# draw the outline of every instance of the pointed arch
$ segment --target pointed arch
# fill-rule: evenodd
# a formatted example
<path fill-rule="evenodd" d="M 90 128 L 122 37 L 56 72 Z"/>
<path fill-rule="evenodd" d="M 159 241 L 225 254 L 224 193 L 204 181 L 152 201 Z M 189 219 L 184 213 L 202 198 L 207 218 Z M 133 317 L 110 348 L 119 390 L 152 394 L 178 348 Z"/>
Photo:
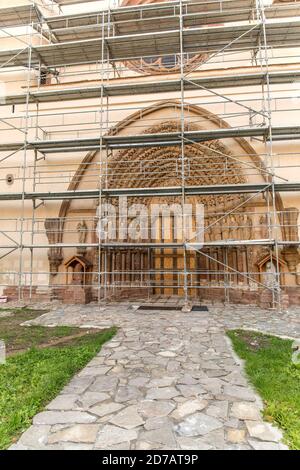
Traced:
<path fill-rule="evenodd" d="M 160 110 L 164 110 L 168 108 L 174 108 L 180 111 L 181 109 L 181 101 L 170 99 L 172 100 L 163 100 L 141 110 L 134 112 L 122 120 L 109 131 L 108 135 L 117 135 L 133 124 Z M 232 128 L 225 120 L 205 109 L 196 105 L 184 103 L 184 112 L 191 112 L 195 115 L 200 117 L 209 122 L 217 128 Z M 269 182 L 271 178 L 265 170 L 265 166 L 262 160 L 251 145 L 243 138 L 237 137 L 232 139 L 236 142 L 249 157 L 260 172 L 261 176 L 265 182 Z M 90 164 L 95 158 L 99 151 L 90 152 L 86 155 L 76 171 L 68 188 L 70 191 L 75 190 L 78 188 Z M 61 205 L 59 213 L 59 217 L 64 219 L 69 211 L 72 200 L 64 200 Z M 275 197 L 276 207 L 277 211 L 283 211 L 283 206 L 282 199 L 279 193 L 276 193 Z"/>

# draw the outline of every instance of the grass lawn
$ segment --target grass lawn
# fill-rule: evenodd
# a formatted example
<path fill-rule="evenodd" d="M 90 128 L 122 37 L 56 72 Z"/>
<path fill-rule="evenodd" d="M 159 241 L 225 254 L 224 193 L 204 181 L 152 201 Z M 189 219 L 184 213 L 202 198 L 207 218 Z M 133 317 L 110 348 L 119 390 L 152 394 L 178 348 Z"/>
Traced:
<path fill-rule="evenodd" d="M 102 330 L 84 330 L 77 328 L 61 327 L 53 328 L 20 326 L 20 322 L 33 318 L 43 313 L 24 309 L 20 309 L 8 311 L 0 309 L 0 339 L 7 341 L 8 356 L 6 365 L 0 365 L 0 449 L 4 449 L 17 439 L 19 435 L 29 427 L 35 414 L 43 410 L 46 404 L 54 398 L 69 381 L 75 373 L 81 370 L 100 350 L 102 345 L 114 336 L 116 329 Z M 11 313 L 7 317 L 5 312 Z M 23 352 L 16 352 L 19 348 Z"/>
<path fill-rule="evenodd" d="M 254 332 L 241 330 L 234 330 L 227 333 L 232 341 L 235 352 L 245 361 L 246 372 L 250 380 L 262 398 L 265 404 L 264 413 L 265 420 L 277 423 L 284 432 L 284 440 L 291 449 L 300 449 L 300 368 L 292 363 L 291 359 L 292 351 L 291 347 L 292 341 L 279 338 Z"/>

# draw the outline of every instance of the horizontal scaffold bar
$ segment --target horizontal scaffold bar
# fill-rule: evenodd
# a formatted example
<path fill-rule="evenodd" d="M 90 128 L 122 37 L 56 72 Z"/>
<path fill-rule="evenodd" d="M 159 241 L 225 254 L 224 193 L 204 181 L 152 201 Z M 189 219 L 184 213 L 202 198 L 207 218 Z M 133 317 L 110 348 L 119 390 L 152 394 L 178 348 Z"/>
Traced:
<path fill-rule="evenodd" d="M 173 29 L 178 26 L 178 17 L 182 11 L 183 25 L 189 28 L 198 26 L 248 21 L 256 17 L 257 12 L 255 0 L 212 0 L 204 1 L 182 0 L 182 10 L 180 1 L 176 0 L 171 2 L 151 4 L 142 4 L 123 7 L 114 7 L 103 11 L 96 10 L 85 13 L 77 13 L 43 16 L 37 4 L 19 5 L 8 7 L 0 8 L 0 28 L 33 24 L 44 24 L 51 30 L 55 39 L 59 42 L 80 39 L 99 37 L 99 25 L 105 25 L 106 34 L 113 29 L 117 35 Z M 300 15 L 300 7 L 297 3 L 264 5 L 266 19 L 292 18 Z M 70 4 L 75 2 L 70 0 Z"/>
<path fill-rule="evenodd" d="M 206 247 L 216 247 L 225 246 L 229 247 L 246 246 L 251 246 L 255 245 L 262 246 L 269 246 L 271 247 L 276 245 L 285 246 L 296 246 L 300 245 L 300 241 L 284 241 L 278 240 L 278 241 L 267 239 L 258 240 L 221 240 L 213 242 L 194 243 L 192 242 L 183 243 L 169 242 L 127 242 L 117 241 L 113 242 L 89 243 L 84 244 L 72 243 L 42 244 L 35 243 L 37 244 L 4 245 L 0 245 L 0 248 L 5 249 L 38 249 L 61 248 L 96 248 L 101 246 L 101 249 L 111 249 L 115 248 L 134 249 L 140 248 L 143 249 L 151 248 L 153 249 L 157 248 L 162 249 L 170 248 L 179 249 L 186 248 L 190 250 L 200 250 Z"/>
<path fill-rule="evenodd" d="M 140 81 L 136 82 L 131 79 L 124 83 L 111 83 L 106 85 L 88 86 L 75 88 L 75 87 L 58 88 L 54 87 L 51 89 L 33 90 L 29 92 L 29 99 L 30 103 L 41 103 L 100 98 L 103 88 L 103 96 L 121 96 L 151 93 L 155 94 L 160 93 L 181 91 L 181 80 L 177 78 L 160 81 Z M 192 91 L 201 88 L 214 89 L 221 88 L 259 86 L 267 82 L 267 73 L 262 72 L 256 73 L 244 73 L 234 74 L 234 71 L 231 75 L 211 75 L 204 77 L 190 76 L 188 80 L 184 80 L 184 85 L 185 91 Z M 300 70 L 289 70 L 269 72 L 269 82 L 271 85 L 297 83 L 300 79 Z M 0 106 L 23 104 L 27 103 L 27 93 L 8 95 L 3 98 L 0 102 Z"/>
<path fill-rule="evenodd" d="M 106 135 L 103 138 L 103 145 L 111 149 L 116 149 L 144 147 L 159 147 L 173 145 L 182 145 L 182 138 L 185 143 L 190 145 L 201 142 L 218 139 L 249 137 L 261 137 L 267 140 L 270 130 L 269 126 L 264 126 L 260 127 L 222 128 L 195 131 L 177 132 L 154 134 L 144 134 L 120 136 Z M 48 140 L 28 141 L 26 145 L 27 150 L 36 150 L 45 153 L 76 152 L 74 151 L 83 152 L 89 150 L 100 150 L 100 137 L 92 137 L 90 138 L 78 138 L 59 140 Z M 300 126 L 273 126 L 271 135 L 275 138 L 285 140 L 287 135 L 291 139 L 300 139 Z M 0 152 L 11 152 L 24 149 L 25 142 L 13 142 L 11 143 L 0 143 Z"/>
<path fill-rule="evenodd" d="M 173 30 L 121 35 L 104 38 L 81 40 L 50 44 L 31 47 L 31 54 L 29 53 L 30 47 L 23 49 L 12 49 L 0 51 L 0 67 L 37 67 L 41 64 L 50 67 L 55 67 L 88 63 L 94 63 L 104 60 L 124 60 L 132 58 L 184 53 L 190 54 L 199 53 L 214 53 L 222 50 L 226 47 L 230 51 L 245 50 L 251 50 L 256 48 L 261 38 L 261 21 L 253 21 L 245 23 L 239 23 L 191 28 L 182 28 L 182 35 L 179 27 Z M 300 47 L 300 19 L 296 17 L 288 20 L 267 20 L 265 26 L 269 47 Z M 102 49 L 102 41 L 106 42 Z M 181 38 L 183 46 L 181 50 Z"/>
<path fill-rule="evenodd" d="M 99 189 L 86 190 L 66 191 L 40 192 L 0 193 L 0 200 L 4 201 L 25 199 L 26 200 L 51 200 L 74 199 L 92 199 L 99 198 L 100 193 Z M 265 191 L 272 190 L 273 184 L 267 183 L 247 184 L 217 185 L 197 186 L 189 186 L 185 187 L 185 196 L 213 194 L 241 194 L 261 192 Z M 142 196 L 140 197 L 174 196 L 178 196 L 182 194 L 182 187 L 153 187 L 149 188 L 123 188 L 101 189 L 102 198 L 111 197 L 120 197 L 122 196 L 133 197 Z M 287 192 L 300 191 L 300 182 L 286 182 L 284 183 L 274 183 L 274 190 L 277 192 Z"/>

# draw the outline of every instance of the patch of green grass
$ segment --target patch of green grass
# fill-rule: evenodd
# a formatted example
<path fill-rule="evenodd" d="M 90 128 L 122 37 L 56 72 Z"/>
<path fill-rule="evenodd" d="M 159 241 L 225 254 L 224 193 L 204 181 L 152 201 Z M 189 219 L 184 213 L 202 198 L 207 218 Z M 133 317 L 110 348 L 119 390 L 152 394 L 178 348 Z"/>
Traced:
<path fill-rule="evenodd" d="M 53 328 L 49 328 L 41 326 L 20 326 L 23 322 L 34 319 L 44 313 L 44 311 L 31 310 L 26 308 L 14 309 L 9 309 L 5 308 L 0 310 L 0 339 L 5 342 L 8 354 L 23 350 L 48 344 L 66 336 L 73 336 L 83 331 L 79 328 L 64 326 L 58 326 Z M 8 316 L 1 316 L 1 313 L 8 314 Z"/>
<path fill-rule="evenodd" d="M 283 430 L 285 440 L 291 449 L 300 450 L 300 369 L 292 363 L 291 359 L 292 351 L 291 347 L 292 341 L 272 336 L 249 331 L 235 330 L 226 332 L 232 341 L 235 352 L 245 361 L 245 366 L 246 372 L 250 380 L 261 396 L 265 404 L 264 413 L 264 418 L 269 421 L 273 421 L 279 425 Z"/>
<path fill-rule="evenodd" d="M 6 365 L 0 366 L 0 449 L 5 449 L 23 432 L 29 427 L 35 414 L 43 410 L 46 404 L 54 398 L 69 381 L 75 373 L 81 370 L 100 350 L 102 345 L 113 337 L 116 332 L 116 327 L 108 330 L 87 335 L 75 339 L 66 346 L 43 349 L 34 349 L 8 358 Z"/>

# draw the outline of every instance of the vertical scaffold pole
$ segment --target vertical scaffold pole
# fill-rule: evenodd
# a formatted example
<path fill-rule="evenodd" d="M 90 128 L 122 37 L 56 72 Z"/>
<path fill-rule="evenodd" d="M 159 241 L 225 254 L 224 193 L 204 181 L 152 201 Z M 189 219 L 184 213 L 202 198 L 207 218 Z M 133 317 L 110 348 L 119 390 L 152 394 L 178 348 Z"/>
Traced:
<path fill-rule="evenodd" d="M 265 9 L 263 0 L 257 0 L 262 27 L 264 56 L 265 76 L 266 76 L 267 102 L 268 134 L 268 140 L 266 141 L 266 145 L 268 161 L 267 169 L 271 176 L 270 175 L 272 205 L 270 217 L 268 217 L 269 224 L 269 236 L 274 240 L 275 262 L 276 267 L 275 282 L 272 286 L 272 298 L 273 308 L 277 308 L 280 312 L 281 308 L 281 294 L 280 290 L 281 280 L 279 260 L 278 232 L 277 221 L 276 199 L 275 184 L 275 173 L 274 164 L 273 145 L 272 122 L 272 108 L 271 101 L 272 101 L 270 85 L 269 66 L 268 47 L 266 27 L 266 22 Z M 271 261 L 273 264 L 273 253 L 271 250 Z M 267 196 L 269 198 L 269 191 Z"/>
<path fill-rule="evenodd" d="M 19 262 L 19 273 L 18 292 L 18 296 L 19 300 L 23 300 L 23 292 L 24 268 L 24 230 L 25 214 L 25 200 L 26 186 L 27 166 L 28 148 L 29 126 L 29 115 L 30 93 L 31 79 L 32 57 L 32 40 L 33 22 L 31 21 L 29 25 L 29 44 L 27 49 L 28 51 L 27 74 L 26 96 L 25 111 L 24 143 L 23 156 L 22 181 L 22 194 L 21 205 L 20 228 L 20 240 L 19 247 L 20 251 Z M 26 285 L 26 278 L 25 283 Z"/>
<path fill-rule="evenodd" d="M 188 291 L 187 252 L 187 248 L 186 244 L 187 240 L 186 228 L 185 207 L 186 198 L 185 189 L 186 184 L 185 179 L 185 109 L 185 84 L 184 69 L 185 71 L 184 62 L 184 47 L 183 24 L 183 5 L 182 0 L 180 0 L 179 11 L 180 37 L 180 76 L 181 98 L 181 114 L 180 118 L 181 134 L 181 192 L 182 214 L 182 220 L 183 264 L 183 278 L 184 283 L 183 287 L 184 291 L 184 301 L 186 306 L 189 298 Z"/>

